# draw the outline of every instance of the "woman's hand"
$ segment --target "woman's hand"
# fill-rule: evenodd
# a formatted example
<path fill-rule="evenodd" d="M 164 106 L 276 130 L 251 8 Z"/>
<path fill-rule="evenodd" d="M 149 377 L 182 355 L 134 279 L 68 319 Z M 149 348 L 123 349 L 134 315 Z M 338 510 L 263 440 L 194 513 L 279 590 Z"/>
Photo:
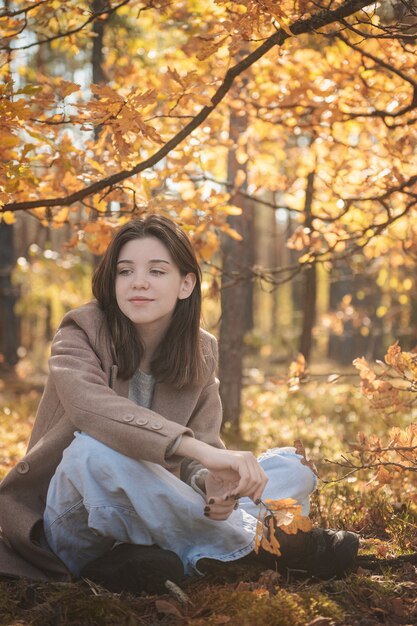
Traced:
<path fill-rule="evenodd" d="M 200 461 L 211 473 L 214 478 L 219 482 L 223 483 L 223 494 L 224 498 L 229 497 L 234 498 L 244 496 L 248 496 L 254 501 L 261 498 L 268 479 L 265 473 L 259 464 L 256 458 L 251 452 L 223 450 L 207 446 L 208 449 Z"/>
<path fill-rule="evenodd" d="M 226 503 L 226 498 L 233 498 L 247 496 L 254 501 L 260 499 L 268 479 L 265 473 L 252 453 L 245 451 L 235 451 L 216 448 L 205 443 L 188 436 L 183 437 L 175 453 L 195 459 L 208 469 L 215 481 L 220 485 L 221 495 Z"/>
<path fill-rule="evenodd" d="M 216 520 L 226 520 L 230 515 L 238 506 L 238 499 L 230 496 L 224 495 L 239 483 L 239 475 L 233 470 L 226 470 L 222 473 L 223 477 L 221 479 L 219 471 L 216 476 L 209 471 L 205 478 L 206 504 L 204 510 L 204 514 L 211 519 Z"/>

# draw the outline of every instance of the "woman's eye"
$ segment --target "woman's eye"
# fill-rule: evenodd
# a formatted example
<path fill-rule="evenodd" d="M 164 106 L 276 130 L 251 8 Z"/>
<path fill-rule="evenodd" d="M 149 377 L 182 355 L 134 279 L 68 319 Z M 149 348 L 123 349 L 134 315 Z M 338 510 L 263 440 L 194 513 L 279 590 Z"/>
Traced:
<path fill-rule="evenodd" d="M 126 268 L 118 271 L 118 274 L 124 276 L 126 276 L 130 274 L 131 270 L 127 268 Z"/>
<path fill-rule="evenodd" d="M 161 276 L 159 275 L 164 275 L 165 273 L 164 271 L 157 269 L 151 269 L 150 272 L 152 275 Z"/>

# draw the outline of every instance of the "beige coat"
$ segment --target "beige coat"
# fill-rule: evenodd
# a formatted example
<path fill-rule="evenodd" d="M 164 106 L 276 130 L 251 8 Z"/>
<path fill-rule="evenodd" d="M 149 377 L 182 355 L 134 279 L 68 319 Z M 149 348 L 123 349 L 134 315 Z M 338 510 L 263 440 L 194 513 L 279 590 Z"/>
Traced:
<path fill-rule="evenodd" d="M 0 574 L 26 577 L 41 580 L 70 580 L 70 574 L 61 561 L 41 545 L 43 534 L 42 520 L 48 486 L 65 448 L 71 443 L 75 430 L 83 431 L 127 456 L 160 464 L 177 473 L 187 482 L 199 465 L 176 456 L 165 458 L 166 451 L 179 435 L 186 433 L 217 447 L 223 447 L 219 434 L 221 422 L 221 408 L 215 371 L 217 363 L 217 345 L 214 337 L 202 329 L 201 339 L 207 367 L 205 382 L 199 386 L 188 386 L 180 390 L 166 383 L 156 383 L 151 410 L 138 406 L 128 399 L 128 382 L 118 378 L 113 348 L 103 313 L 94 301 L 66 314 L 54 338 L 49 366 L 50 372 L 38 412 L 26 455 L 9 473 L 0 484 L 0 524 L 3 540 L 0 539 Z"/>

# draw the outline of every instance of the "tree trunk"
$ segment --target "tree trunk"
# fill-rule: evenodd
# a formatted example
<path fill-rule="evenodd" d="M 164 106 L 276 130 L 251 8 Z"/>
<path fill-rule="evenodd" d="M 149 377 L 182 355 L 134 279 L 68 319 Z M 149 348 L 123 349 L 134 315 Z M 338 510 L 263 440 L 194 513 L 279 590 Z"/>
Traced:
<path fill-rule="evenodd" d="M 242 209 L 242 215 L 229 217 L 230 226 L 242 235 L 242 241 L 237 241 L 226 234 L 222 239 L 222 250 L 223 268 L 221 288 L 221 323 L 220 327 L 219 356 L 220 392 L 224 413 L 224 422 L 229 422 L 234 433 L 239 433 L 243 366 L 243 344 L 245 332 L 253 325 L 253 292 L 250 280 L 250 270 L 254 261 L 254 231 L 253 207 L 242 195 L 234 194 L 231 199 L 232 203 Z M 247 128 L 247 115 L 240 115 L 241 111 L 231 110 L 229 135 L 234 145 L 228 156 L 228 180 L 234 183 L 239 170 L 247 173 L 246 165 L 239 164 L 235 154 L 237 141 Z M 246 191 L 246 181 L 241 187 L 242 191 Z"/>
<path fill-rule="evenodd" d="M 95 19 L 92 28 L 94 34 L 91 60 L 92 72 L 92 84 L 103 84 L 107 82 L 103 69 L 104 54 L 103 56 L 104 35 L 106 20 L 100 19 Z M 99 13 L 107 9 L 110 6 L 108 0 L 92 0 L 92 8 L 94 13 Z M 101 256 L 93 254 L 92 261 L 93 269 L 96 269 L 101 259 Z M 95 210 L 91 210 L 89 217 L 89 220 L 93 222 L 97 220 L 98 216 Z M 101 125 L 94 128 L 94 139 L 97 140 L 102 129 Z"/>
<path fill-rule="evenodd" d="M 312 346 L 312 333 L 316 320 L 317 282 L 317 270 L 314 262 L 304 273 L 303 306 L 303 317 L 302 330 L 299 345 L 299 350 L 304 356 L 307 362 L 309 360 Z M 306 218 L 305 221 L 305 226 L 311 230 L 313 229 L 312 206 L 315 172 L 313 171 L 308 174 L 304 209 Z"/>
<path fill-rule="evenodd" d="M 12 270 L 15 262 L 14 245 L 14 227 L 0 220 L 0 370 L 12 370 L 18 361 L 17 350 L 19 345 L 18 330 L 18 321 L 15 314 L 14 307 L 16 300 L 11 278 Z M 11 52 L 9 43 L 6 39 L 5 53 L 4 76 L 6 82 L 11 82 L 13 78 L 11 71 Z M 5 11 L 9 10 L 10 1 L 6 0 L 4 4 Z"/>
<path fill-rule="evenodd" d="M 93 23 L 92 28 L 94 35 L 93 39 L 92 60 L 92 82 L 95 84 L 101 84 L 107 82 L 104 74 L 102 65 L 103 61 L 103 41 L 105 20 L 101 19 L 96 19 Z M 109 5 L 107 0 L 93 0 L 93 12 L 98 13 L 104 11 Z"/>
<path fill-rule="evenodd" d="M 247 278 L 243 285 L 243 300 L 242 305 L 244 308 L 244 332 L 247 333 L 253 330 L 254 326 L 254 285 L 251 274 L 251 270 L 254 266 L 256 261 L 256 252 L 255 213 L 253 204 L 250 200 L 246 199 L 241 203 L 243 224 L 243 228 L 242 232 L 245 257 L 244 261 L 246 268 Z M 245 179 L 244 190 L 247 191 L 247 183 Z M 247 174 L 247 169 L 245 166 L 245 174 Z"/>
<path fill-rule="evenodd" d="M 11 370 L 15 366 L 18 360 L 17 351 L 19 345 L 18 330 L 18 321 L 14 311 L 14 307 L 16 300 L 14 289 L 12 284 L 11 275 L 15 260 L 14 255 L 13 226 L 0 221 L 0 360 L 0 369 Z"/>

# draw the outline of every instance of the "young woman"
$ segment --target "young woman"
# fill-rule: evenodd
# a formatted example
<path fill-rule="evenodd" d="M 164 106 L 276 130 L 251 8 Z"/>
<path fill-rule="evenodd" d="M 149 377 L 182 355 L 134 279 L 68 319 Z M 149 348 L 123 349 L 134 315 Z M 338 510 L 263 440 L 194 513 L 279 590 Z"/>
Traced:
<path fill-rule="evenodd" d="M 114 590 L 160 591 L 166 578 L 176 581 L 197 571 L 202 559 L 239 560 L 253 551 L 259 498 L 295 498 L 308 515 L 309 497 L 317 481 L 292 448 L 271 449 L 259 461 L 249 452 L 226 450 L 220 438 L 221 406 L 216 378 L 217 346 L 215 338 L 200 328 L 201 272 L 189 239 L 181 229 L 164 217 L 154 215 L 130 222 L 117 232 L 92 279 L 95 301 L 66 314 L 53 340 L 49 375 L 26 455 L 0 484 L 0 523 L 4 539 L 0 544 L 0 573 L 43 579 L 67 580 L 86 576 Z M 355 533 L 317 530 L 292 537 L 279 534 L 283 556 L 271 565 L 296 567 L 327 578 L 342 573 L 353 564 L 359 542 Z"/>

